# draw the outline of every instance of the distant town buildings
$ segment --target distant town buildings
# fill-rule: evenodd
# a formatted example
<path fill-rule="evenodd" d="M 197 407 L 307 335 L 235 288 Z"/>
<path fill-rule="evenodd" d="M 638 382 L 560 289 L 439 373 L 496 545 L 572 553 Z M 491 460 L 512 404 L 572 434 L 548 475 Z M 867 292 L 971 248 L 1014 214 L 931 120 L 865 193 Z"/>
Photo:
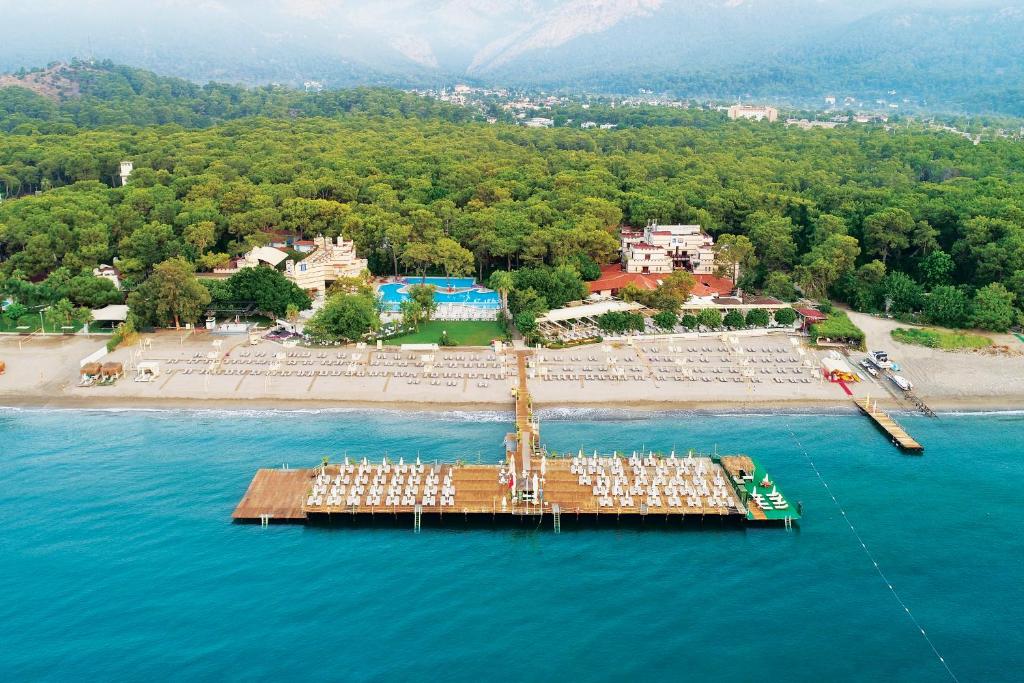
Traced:
<path fill-rule="evenodd" d="M 549 128 L 554 126 L 554 120 L 549 118 L 539 117 L 535 117 L 524 121 L 523 126 L 530 128 Z"/>
<path fill-rule="evenodd" d="M 728 115 L 731 120 L 744 119 L 750 119 L 758 121 L 766 120 L 769 122 L 775 122 L 778 117 L 778 110 L 772 107 L 736 104 L 728 108 Z"/>
<path fill-rule="evenodd" d="M 815 128 L 824 128 L 828 129 L 835 128 L 843 124 L 834 120 L 830 121 L 823 121 L 803 119 L 787 119 L 785 123 L 786 127 L 797 127 L 805 130 L 809 130 Z"/>

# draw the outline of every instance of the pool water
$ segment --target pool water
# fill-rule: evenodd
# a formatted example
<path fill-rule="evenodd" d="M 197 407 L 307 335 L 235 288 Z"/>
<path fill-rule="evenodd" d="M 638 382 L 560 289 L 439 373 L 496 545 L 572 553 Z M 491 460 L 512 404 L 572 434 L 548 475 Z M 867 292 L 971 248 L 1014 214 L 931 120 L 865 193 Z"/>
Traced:
<path fill-rule="evenodd" d="M 498 294 L 477 284 L 474 278 L 460 278 L 428 277 L 424 278 L 404 278 L 401 282 L 387 283 L 377 287 L 386 311 L 399 311 L 402 302 L 408 299 L 408 287 L 419 284 L 428 284 L 437 287 L 433 299 L 439 304 L 460 304 L 483 309 L 498 309 L 500 305 L 500 298 Z"/>

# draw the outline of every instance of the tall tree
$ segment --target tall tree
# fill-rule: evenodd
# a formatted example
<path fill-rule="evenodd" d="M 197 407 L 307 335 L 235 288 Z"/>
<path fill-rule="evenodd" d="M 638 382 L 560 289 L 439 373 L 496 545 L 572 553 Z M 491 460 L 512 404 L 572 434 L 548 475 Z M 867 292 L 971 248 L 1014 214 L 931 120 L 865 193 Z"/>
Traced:
<path fill-rule="evenodd" d="M 151 275 L 136 291 L 129 295 L 128 303 L 131 310 L 142 322 L 165 326 L 173 322 L 175 328 L 179 328 L 183 322 L 192 323 L 196 322 L 211 300 L 210 291 L 195 278 L 193 266 L 182 257 L 173 257 L 155 266 Z"/>
<path fill-rule="evenodd" d="M 743 235 L 723 234 L 718 237 L 714 247 L 716 263 L 716 269 L 719 274 L 730 278 L 735 282 L 739 281 L 741 267 L 746 268 L 754 268 L 757 262 L 754 246 L 749 238 Z"/>

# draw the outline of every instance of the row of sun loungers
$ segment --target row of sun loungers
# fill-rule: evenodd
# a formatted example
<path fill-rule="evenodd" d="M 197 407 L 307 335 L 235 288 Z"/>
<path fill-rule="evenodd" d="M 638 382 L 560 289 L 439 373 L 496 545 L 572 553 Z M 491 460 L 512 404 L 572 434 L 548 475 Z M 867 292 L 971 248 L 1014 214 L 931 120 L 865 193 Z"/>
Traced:
<path fill-rule="evenodd" d="M 418 504 L 427 507 L 454 507 L 456 491 L 450 469 L 444 472 L 443 479 L 437 466 L 426 470 L 423 463 L 407 464 L 400 460 L 398 464 L 386 463 L 370 465 L 365 460 L 358 465 L 346 462 L 337 474 L 323 472 L 316 476 L 306 499 L 306 506 L 311 507 L 412 507 Z"/>
<path fill-rule="evenodd" d="M 632 507 L 642 503 L 650 509 L 700 509 L 739 510 L 739 506 L 719 469 L 706 458 L 676 457 L 674 453 L 669 458 L 660 458 L 650 454 L 644 456 L 634 453 L 628 460 L 619 456 L 607 457 L 576 455 L 570 462 L 570 473 L 576 474 L 579 486 L 587 486 L 601 508 Z"/>

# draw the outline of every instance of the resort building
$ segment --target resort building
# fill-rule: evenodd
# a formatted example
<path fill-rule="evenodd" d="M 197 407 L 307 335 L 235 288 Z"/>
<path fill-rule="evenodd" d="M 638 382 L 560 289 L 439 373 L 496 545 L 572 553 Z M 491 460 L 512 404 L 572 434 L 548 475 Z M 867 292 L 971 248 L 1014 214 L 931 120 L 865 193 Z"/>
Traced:
<path fill-rule="evenodd" d="M 286 252 L 268 245 L 254 248 L 242 256 L 233 260 L 226 266 L 212 269 L 215 275 L 230 275 L 238 272 L 244 268 L 262 265 L 268 265 L 275 268 L 289 257 Z"/>
<path fill-rule="evenodd" d="M 114 266 L 106 264 L 100 264 L 99 266 L 93 269 L 93 276 L 110 280 L 118 290 L 121 288 L 120 277 L 120 272 Z"/>
<path fill-rule="evenodd" d="M 354 242 L 345 240 L 339 236 L 335 242 L 319 234 L 313 241 L 313 250 L 306 258 L 296 263 L 292 258 L 285 261 L 285 275 L 302 289 L 315 295 L 322 295 L 336 279 L 357 276 L 367 269 L 367 260 L 358 258 Z"/>
<path fill-rule="evenodd" d="M 728 108 L 728 115 L 731 120 L 744 119 L 750 119 L 758 121 L 766 120 L 769 122 L 775 122 L 778 117 L 778 110 L 772 107 L 736 104 Z"/>
<path fill-rule="evenodd" d="M 715 267 L 714 240 L 697 225 L 676 225 L 662 226 L 653 222 L 641 229 L 623 228 L 621 235 L 622 266 L 625 273 L 654 274 L 666 274 L 676 270 L 684 269 L 697 274 L 712 275 Z"/>

